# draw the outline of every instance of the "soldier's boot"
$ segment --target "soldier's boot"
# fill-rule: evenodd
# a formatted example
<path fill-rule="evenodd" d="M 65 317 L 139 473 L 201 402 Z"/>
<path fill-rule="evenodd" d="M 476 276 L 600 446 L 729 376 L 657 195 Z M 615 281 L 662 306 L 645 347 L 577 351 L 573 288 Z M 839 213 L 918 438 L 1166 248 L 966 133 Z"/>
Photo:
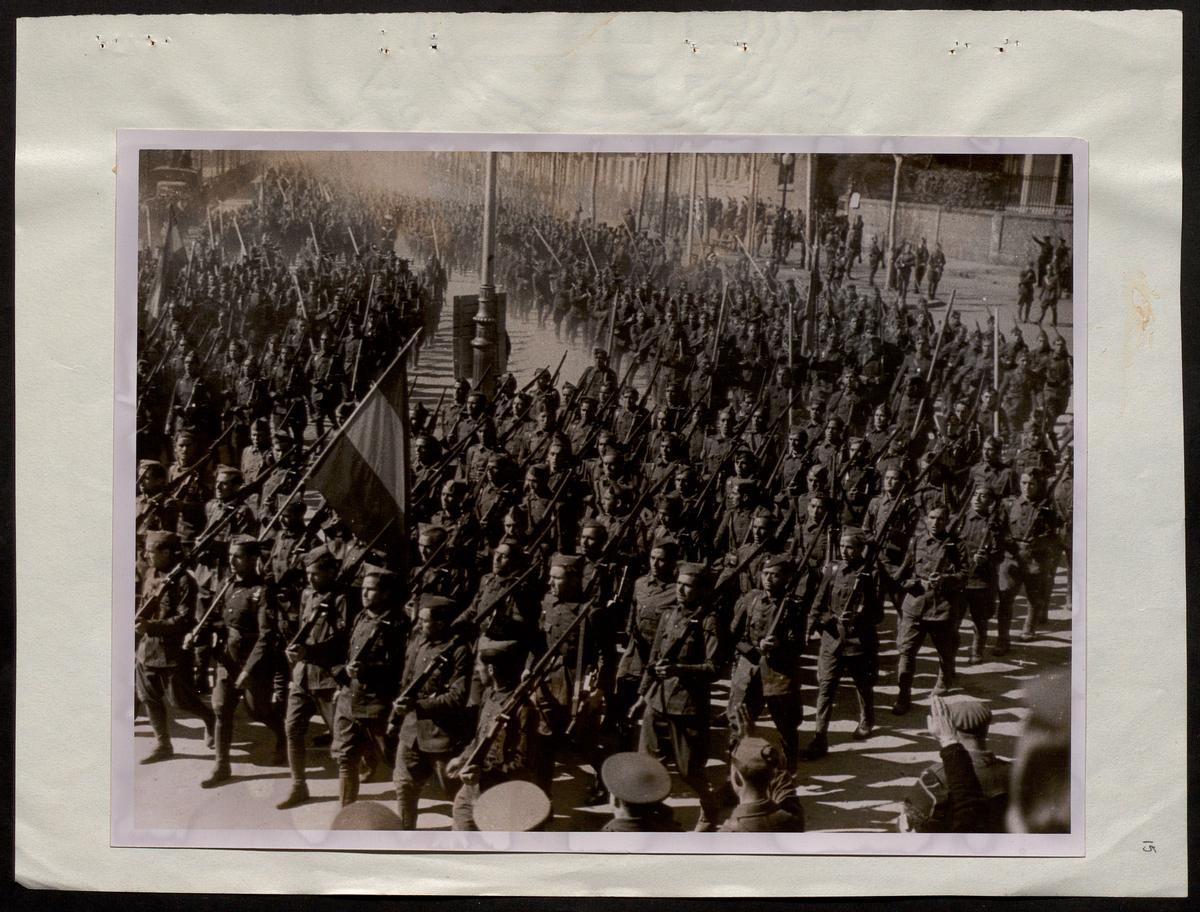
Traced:
<path fill-rule="evenodd" d="M 974 665 L 982 662 L 985 654 L 987 639 L 987 630 L 976 627 L 968 660 L 968 665 Z"/>
<path fill-rule="evenodd" d="M 874 698 L 873 690 L 865 694 L 859 693 L 860 711 L 859 723 L 852 735 L 853 739 L 859 741 L 866 740 L 871 734 L 875 725 Z"/>
<path fill-rule="evenodd" d="M 717 832 L 717 822 L 720 816 L 719 804 L 710 790 L 706 788 L 700 795 L 701 812 L 693 829 L 694 832 Z"/>
<path fill-rule="evenodd" d="M 215 748 L 214 768 L 208 777 L 200 783 L 202 788 L 212 788 L 220 785 L 232 779 L 230 759 L 232 736 L 233 718 L 226 719 L 218 715 L 215 720 L 215 730 L 214 734 Z"/>
<path fill-rule="evenodd" d="M 1002 592 L 999 599 L 997 618 L 997 633 L 996 644 L 991 653 L 996 656 L 1005 656 L 1010 650 L 1010 632 L 1012 615 L 1013 597 Z"/>
<path fill-rule="evenodd" d="M 356 769 L 351 768 L 340 772 L 339 783 L 340 802 L 343 807 L 353 803 L 357 800 L 359 791 L 359 778 Z"/>
<path fill-rule="evenodd" d="M 806 761 L 813 761 L 821 759 L 828 754 L 828 749 L 827 736 L 825 731 L 818 731 L 811 740 L 803 751 L 802 758 Z"/>
<path fill-rule="evenodd" d="M 407 784 L 397 784 L 397 811 L 400 818 L 402 830 L 417 830 L 419 792 L 413 783 Z"/>
<path fill-rule="evenodd" d="M 152 752 L 138 762 L 143 765 L 147 765 L 156 763 L 171 759 L 175 756 L 172 745 L 169 739 L 164 742 L 160 740 Z"/>
<path fill-rule="evenodd" d="M 913 677 L 911 673 L 902 673 L 899 677 L 899 692 L 896 700 L 891 710 L 892 714 L 897 716 L 901 716 L 907 713 L 911 706 L 911 690 Z"/>
<path fill-rule="evenodd" d="M 276 805 L 279 810 L 286 810 L 304 804 L 311 798 L 306 781 L 306 773 L 305 754 L 302 743 L 297 747 L 289 742 L 288 763 L 292 780 L 292 785 L 287 797 Z"/>

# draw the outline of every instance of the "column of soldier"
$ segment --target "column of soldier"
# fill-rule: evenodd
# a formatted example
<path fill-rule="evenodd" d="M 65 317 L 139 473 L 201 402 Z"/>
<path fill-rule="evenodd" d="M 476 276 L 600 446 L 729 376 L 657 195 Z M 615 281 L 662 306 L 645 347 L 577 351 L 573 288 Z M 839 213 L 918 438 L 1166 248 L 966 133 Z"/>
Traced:
<path fill-rule="evenodd" d="M 712 684 L 730 677 L 729 720 L 772 717 L 782 772 L 825 755 L 837 684 L 848 673 L 859 692 L 857 740 L 871 737 L 884 606 L 898 612 L 895 715 L 909 712 L 917 653 L 928 636 L 938 652 L 937 695 L 957 686 L 955 665 L 1009 652 L 1017 594 L 1026 594 L 1020 640 L 1031 640 L 1046 619 L 1054 573 L 1070 542 L 1070 448 L 1053 435 L 1071 392 L 1066 346 L 1027 348 L 1016 330 L 1001 350 L 1002 384 L 993 389 L 992 329 L 969 332 L 954 310 L 937 330 L 928 309 L 859 296 L 847 276 L 826 272 L 816 322 L 787 319 L 805 312 L 794 285 L 774 283 L 749 262 L 682 269 L 656 244 L 622 227 L 593 227 L 510 208 L 499 233 L 516 315 L 561 321 L 598 344 L 594 365 L 572 385 L 547 367 L 522 389 L 506 374 L 491 397 L 459 380 L 447 408 L 413 409 L 412 553 L 405 562 L 357 539 L 327 507 L 310 512 L 297 487 L 306 464 L 404 337 L 429 322 L 446 280 L 436 249 L 467 262 L 478 209 L 402 199 L 359 200 L 341 186 L 334 207 L 326 183 L 280 171 L 251 224 L 265 241 L 276 227 L 309 220 L 313 249 L 293 231 L 292 248 L 264 244 L 235 259 L 222 244 L 202 245 L 169 311 L 142 336 L 138 488 L 139 582 L 137 692 L 158 740 L 146 763 L 172 757 L 167 705 L 202 717 L 216 758 L 205 788 L 229 782 L 233 716 L 239 701 L 276 735 L 273 762 L 289 765 L 293 785 L 281 808 L 307 802 L 308 723 L 319 714 L 331 735 L 342 804 L 355 801 L 361 777 L 392 768 L 402 826 L 416 828 L 418 800 L 431 777 L 452 801 L 455 828 L 474 827 L 472 808 L 485 788 L 510 779 L 534 781 L 552 797 L 556 758 L 612 770 L 586 800 L 640 768 L 632 750 L 672 763 L 702 804 L 697 829 L 713 829 L 727 809 L 705 773 L 707 759 L 734 746 L 714 743 Z M 356 203 L 361 234 L 382 240 L 354 257 L 316 253 Z M 801 656 L 818 654 L 814 731 L 802 750 Z M 391 252 L 395 232 L 432 257 L 420 276 Z M 780 360 L 794 334 L 800 340 L 790 368 Z M 215 351 L 229 351 L 219 371 L 208 365 Z M 291 248 L 304 265 L 289 276 Z M 637 806 L 636 788 L 617 803 Z"/>

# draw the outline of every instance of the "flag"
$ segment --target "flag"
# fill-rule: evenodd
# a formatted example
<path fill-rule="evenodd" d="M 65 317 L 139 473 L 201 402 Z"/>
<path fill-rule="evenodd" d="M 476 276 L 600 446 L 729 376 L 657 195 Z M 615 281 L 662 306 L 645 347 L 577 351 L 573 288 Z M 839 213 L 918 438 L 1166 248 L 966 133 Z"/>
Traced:
<path fill-rule="evenodd" d="M 406 350 L 402 350 L 329 444 L 311 472 L 310 483 L 363 543 L 373 542 L 387 529 L 385 540 L 403 540 L 408 530 L 409 470 L 410 440 L 407 397 Z"/>
<path fill-rule="evenodd" d="M 163 299 L 167 291 L 175 282 L 178 276 L 188 264 L 187 252 L 176 219 L 174 205 L 169 205 L 167 229 L 157 267 L 155 281 L 149 301 L 149 314 L 152 319 L 158 319 Z"/>

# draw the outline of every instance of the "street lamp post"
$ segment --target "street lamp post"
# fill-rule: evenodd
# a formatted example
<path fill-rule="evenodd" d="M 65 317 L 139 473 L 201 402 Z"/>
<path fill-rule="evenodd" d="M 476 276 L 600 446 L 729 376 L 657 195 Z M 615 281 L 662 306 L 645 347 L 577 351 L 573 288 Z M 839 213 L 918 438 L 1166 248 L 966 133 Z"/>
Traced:
<path fill-rule="evenodd" d="M 497 152 L 486 152 L 485 196 L 480 283 L 477 312 L 474 318 L 475 335 L 472 341 L 473 355 L 473 385 L 490 397 L 495 384 L 497 352 L 497 341 L 504 328 L 497 325 L 493 271 L 496 198 L 496 170 Z"/>

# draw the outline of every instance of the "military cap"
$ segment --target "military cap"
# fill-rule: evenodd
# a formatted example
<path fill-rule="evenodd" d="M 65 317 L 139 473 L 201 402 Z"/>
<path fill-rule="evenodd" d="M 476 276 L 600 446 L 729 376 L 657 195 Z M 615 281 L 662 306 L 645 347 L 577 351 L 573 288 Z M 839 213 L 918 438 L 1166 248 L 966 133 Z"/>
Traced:
<path fill-rule="evenodd" d="M 487 397 L 486 394 L 481 391 L 477 390 L 473 390 L 468 396 L 468 401 L 473 400 L 482 400 L 486 401 Z"/>
<path fill-rule="evenodd" d="M 485 635 L 480 638 L 478 645 L 478 653 L 481 659 L 489 661 L 516 655 L 521 645 L 518 640 L 500 640 L 491 638 Z"/>
<path fill-rule="evenodd" d="M 774 512 L 768 508 L 763 506 L 758 506 L 753 513 L 753 519 L 766 519 L 774 521 L 778 518 Z"/>
<path fill-rule="evenodd" d="M 456 603 L 451 599 L 431 593 L 423 593 L 419 596 L 418 605 L 419 610 L 428 610 L 434 619 L 447 619 L 456 607 Z"/>
<path fill-rule="evenodd" d="M 418 444 L 423 441 L 436 447 L 440 445 L 440 440 L 434 435 L 427 433 L 422 433 L 414 436 L 414 445 Z"/>
<path fill-rule="evenodd" d="M 445 536 L 446 530 L 440 525 L 429 523 L 421 523 L 418 527 L 418 540 Z"/>
<path fill-rule="evenodd" d="M 551 801 L 537 785 L 521 780 L 510 780 L 487 789 L 476 799 L 473 809 L 474 822 L 479 830 L 485 832 L 521 832 L 532 831 L 543 825 L 551 814 Z"/>
<path fill-rule="evenodd" d="M 605 786 L 613 796 L 628 804 L 652 804 L 662 801 L 669 796 L 671 789 L 670 775 L 662 763 L 645 753 L 637 752 L 621 752 L 610 755 L 604 762 L 601 769 L 601 778 Z"/>
<path fill-rule="evenodd" d="M 165 474 L 166 470 L 162 463 L 157 460 L 147 459 L 143 459 L 138 461 L 138 474 L 141 476 Z"/>
<path fill-rule="evenodd" d="M 181 543 L 180 538 L 176 532 L 165 530 L 154 530 L 146 533 L 145 540 L 145 546 L 147 550 L 155 550 L 161 548 L 168 548 L 177 549 Z"/>
<path fill-rule="evenodd" d="M 593 356 L 598 357 L 602 356 L 607 357 L 608 355 L 607 350 L 600 347 L 596 347 L 593 351 Z"/>
<path fill-rule="evenodd" d="M 503 547 L 517 553 L 524 553 L 524 547 L 520 541 L 512 536 L 504 535 L 499 540 L 493 550 L 498 550 Z"/>
<path fill-rule="evenodd" d="M 259 551 L 261 547 L 261 543 L 252 536 L 243 534 L 234 536 L 230 541 L 229 546 L 231 551 L 235 548 L 242 551 L 254 553 Z"/>
<path fill-rule="evenodd" d="M 242 474 L 239 468 L 227 465 L 221 465 L 217 468 L 216 475 L 217 480 L 224 478 L 233 478 L 242 479 Z"/>
<path fill-rule="evenodd" d="M 840 540 L 862 544 L 865 540 L 865 535 L 861 528 L 853 526 L 844 526 L 841 531 Z"/>
<path fill-rule="evenodd" d="M 657 533 L 652 541 L 651 550 L 659 549 L 673 554 L 677 552 L 679 545 L 678 541 L 675 537 L 665 533 Z"/>
<path fill-rule="evenodd" d="M 708 574 L 708 569 L 704 564 L 691 562 L 680 563 L 677 569 L 678 578 L 688 577 L 697 578 L 706 578 Z"/>
<path fill-rule="evenodd" d="M 393 572 L 386 568 L 374 565 L 365 565 L 363 569 L 363 574 L 364 580 L 368 577 L 376 577 L 381 586 L 387 588 L 394 588 L 399 577 Z"/>
<path fill-rule="evenodd" d="M 337 559 L 325 544 L 307 551 L 304 556 L 304 564 L 306 568 L 313 568 L 328 564 L 336 564 Z"/>
<path fill-rule="evenodd" d="M 667 510 L 682 507 L 683 501 L 682 496 L 677 492 L 672 491 L 659 494 L 656 498 L 655 503 L 656 509 L 663 510 Z"/>
<path fill-rule="evenodd" d="M 579 398 L 580 405 L 584 404 L 589 402 L 594 405 L 597 404 L 597 398 L 590 394 L 585 394 Z"/>
<path fill-rule="evenodd" d="M 340 808 L 331 825 L 331 830 L 402 830 L 403 826 L 399 817 L 389 808 L 379 802 L 371 801 L 357 801 Z"/>
<path fill-rule="evenodd" d="M 976 736 L 986 735 L 992 718 L 992 712 L 985 704 L 975 698 L 965 698 L 947 704 L 947 709 L 952 723 L 957 731 Z"/>
<path fill-rule="evenodd" d="M 581 572 L 581 558 L 576 555 L 569 555 L 561 553 L 556 553 L 550 557 L 549 567 L 553 568 L 558 567 L 577 573 Z"/>
<path fill-rule="evenodd" d="M 776 744 L 766 738 L 756 736 L 742 738 L 731 753 L 731 762 L 743 776 L 757 776 L 782 767 L 782 752 Z"/>
<path fill-rule="evenodd" d="M 587 518 L 580 525 L 580 530 L 582 531 L 586 529 L 599 529 L 607 533 L 607 527 L 601 520 L 594 518 Z"/>
<path fill-rule="evenodd" d="M 487 465 L 490 466 L 500 467 L 506 465 L 510 462 L 509 458 L 503 453 L 491 453 L 487 460 Z"/>
<path fill-rule="evenodd" d="M 764 561 L 763 569 L 779 569 L 790 570 L 794 565 L 790 554 L 786 552 L 778 554 L 771 555 Z"/>

